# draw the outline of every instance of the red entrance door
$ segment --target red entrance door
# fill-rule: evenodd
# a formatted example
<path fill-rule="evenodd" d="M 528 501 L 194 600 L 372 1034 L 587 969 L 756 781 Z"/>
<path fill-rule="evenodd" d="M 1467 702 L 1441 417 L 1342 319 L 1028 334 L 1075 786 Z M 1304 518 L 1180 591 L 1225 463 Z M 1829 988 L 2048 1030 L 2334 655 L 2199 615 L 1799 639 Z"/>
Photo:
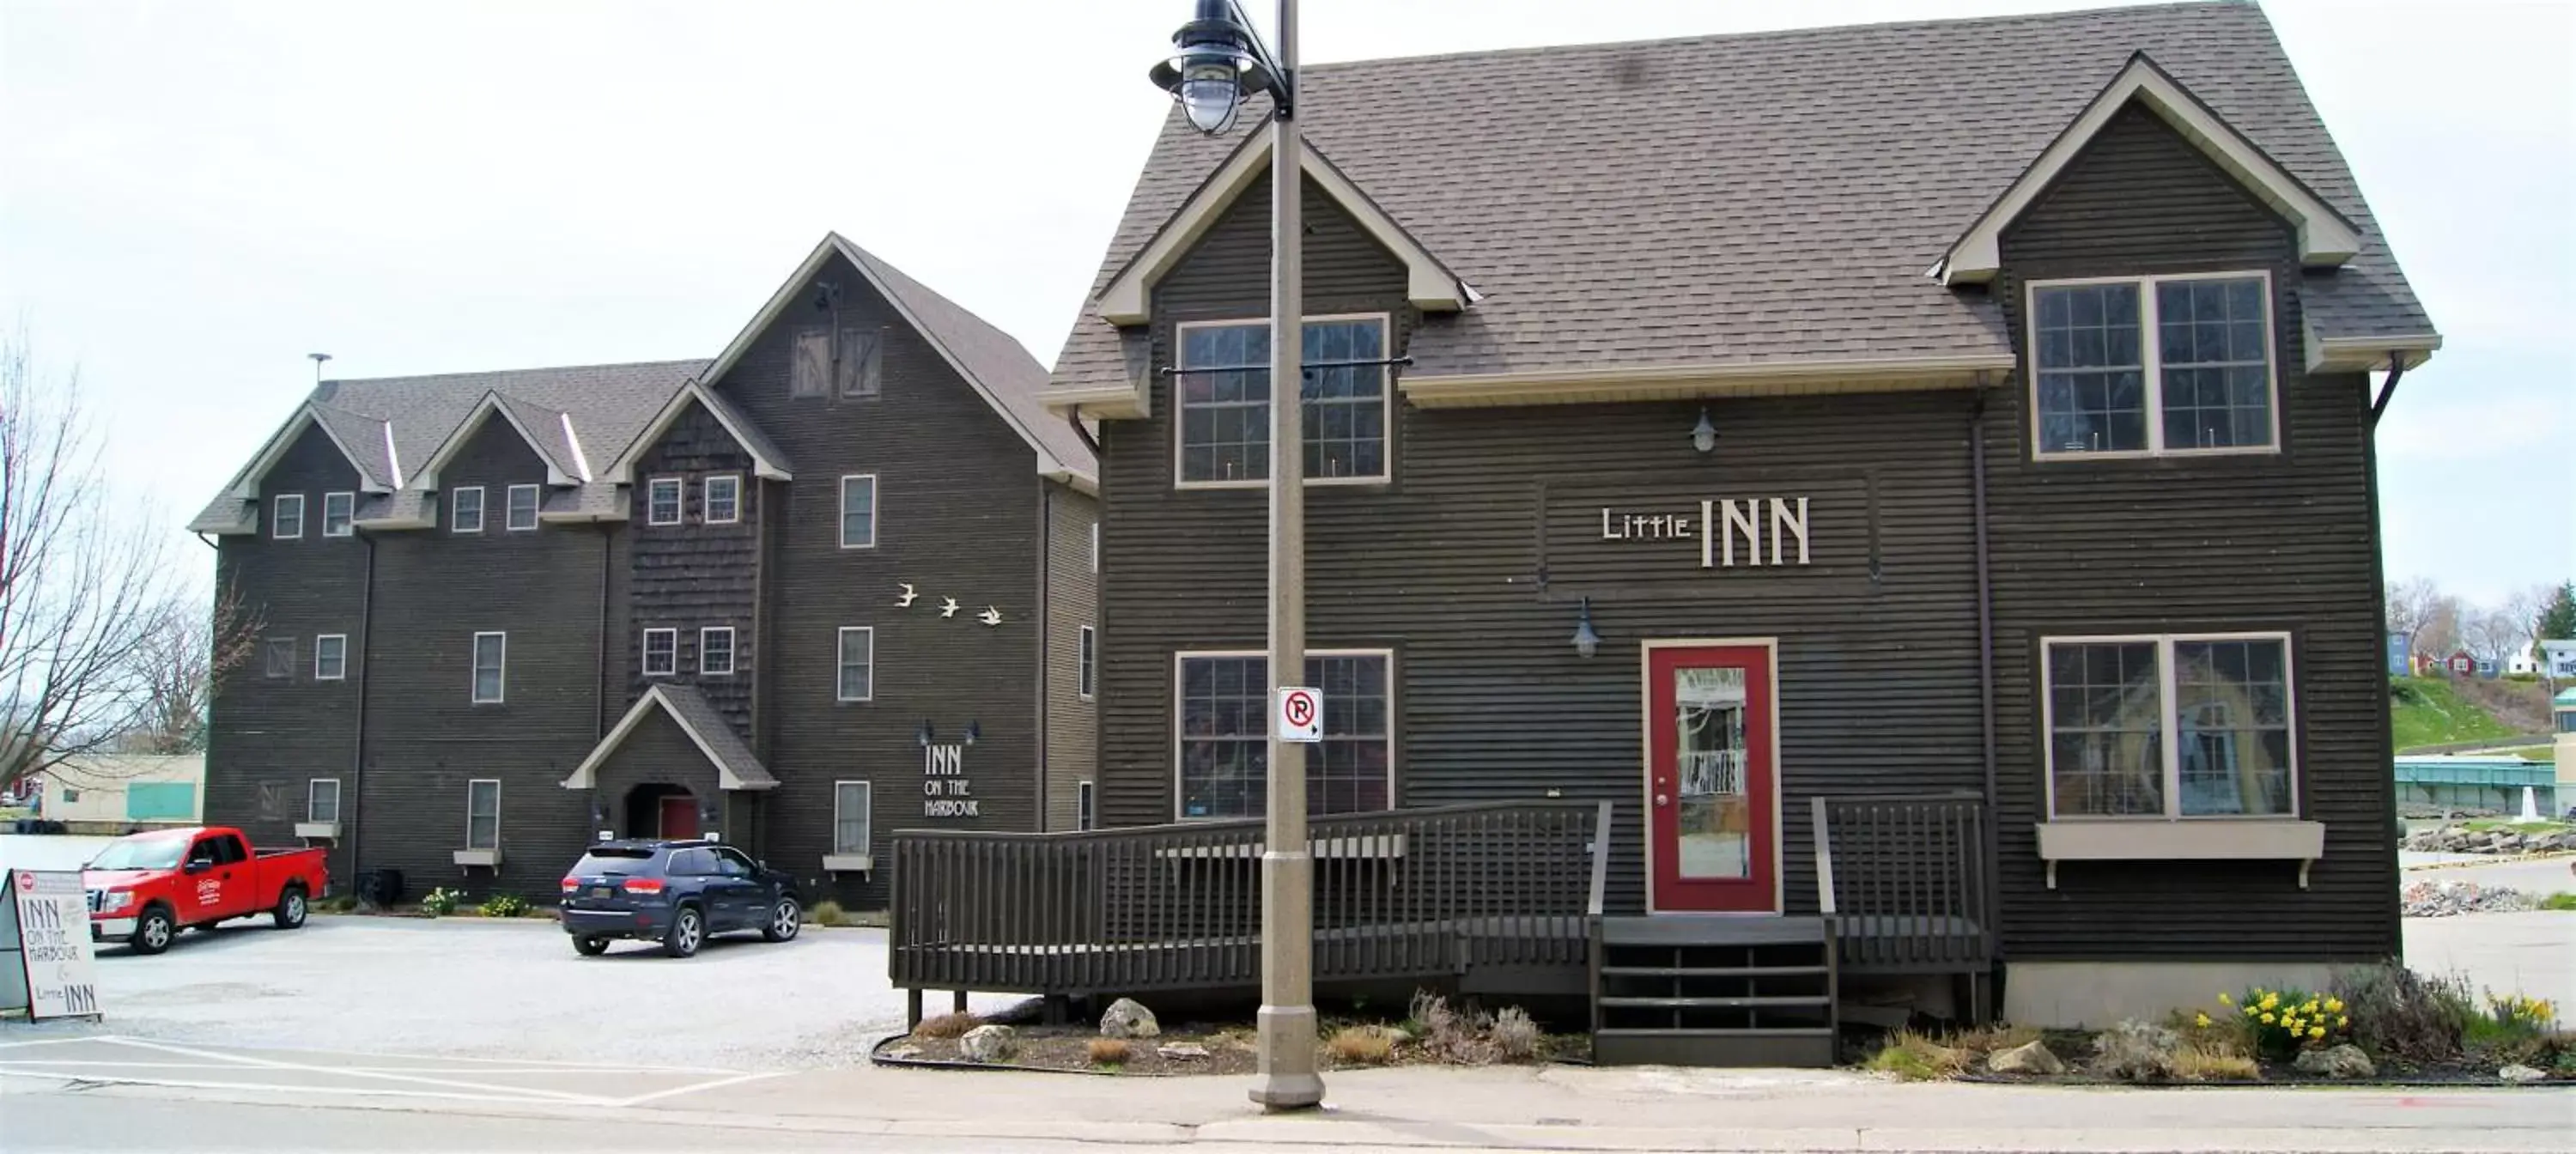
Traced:
<path fill-rule="evenodd" d="M 668 839 L 685 839 L 699 836 L 698 812 L 695 800 L 687 795 L 663 797 L 659 799 L 659 836 Z"/>
<path fill-rule="evenodd" d="M 1778 912 L 1774 751 L 1773 650 L 1769 645 L 1650 645 L 1646 650 L 1648 762 L 1647 798 L 1650 908 L 1657 912 Z"/>

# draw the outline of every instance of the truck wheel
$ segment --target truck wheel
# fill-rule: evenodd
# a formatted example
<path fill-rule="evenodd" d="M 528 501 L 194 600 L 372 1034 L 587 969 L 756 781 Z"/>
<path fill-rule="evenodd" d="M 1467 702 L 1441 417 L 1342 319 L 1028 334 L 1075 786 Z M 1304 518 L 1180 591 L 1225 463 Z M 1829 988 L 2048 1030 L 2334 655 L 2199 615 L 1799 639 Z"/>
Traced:
<path fill-rule="evenodd" d="M 581 956 L 599 956 L 607 950 L 610 944 L 608 938 L 597 936 L 583 936 L 572 939 L 575 949 Z"/>
<path fill-rule="evenodd" d="M 127 941 L 136 954 L 157 955 L 168 949 L 179 930 L 170 911 L 164 907 L 154 906 L 145 910 L 139 919 L 135 930 Z"/>
<path fill-rule="evenodd" d="M 272 912 L 275 928 L 289 930 L 300 928 L 306 921 L 309 911 L 308 897 L 302 886 L 290 886 L 282 893 L 279 903 Z"/>
<path fill-rule="evenodd" d="M 771 908 L 770 918 L 763 930 L 764 939 L 771 942 L 783 942 L 795 938 L 801 930 L 802 908 L 793 896 L 781 896 Z"/>
<path fill-rule="evenodd" d="M 682 906 L 675 913 L 664 940 L 664 953 L 673 958 L 688 958 L 696 953 L 705 936 L 703 916 L 696 906 Z"/>

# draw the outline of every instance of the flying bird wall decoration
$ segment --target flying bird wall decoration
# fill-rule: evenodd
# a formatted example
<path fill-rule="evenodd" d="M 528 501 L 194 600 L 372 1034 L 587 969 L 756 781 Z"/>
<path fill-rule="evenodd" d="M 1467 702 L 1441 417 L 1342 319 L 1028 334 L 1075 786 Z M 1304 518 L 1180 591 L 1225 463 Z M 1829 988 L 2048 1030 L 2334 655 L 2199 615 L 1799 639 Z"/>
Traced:
<path fill-rule="evenodd" d="M 940 615 L 943 619 L 954 617 L 960 607 L 955 597 L 945 597 L 942 602 Z"/>
<path fill-rule="evenodd" d="M 1000 625 L 1003 617 L 996 607 L 988 605 L 984 611 L 976 619 L 988 627 Z"/>
<path fill-rule="evenodd" d="M 918 597 L 914 585 L 910 583 L 900 583 L 901 594 L 897 601 L 898 607 L 909 608 Z"/>

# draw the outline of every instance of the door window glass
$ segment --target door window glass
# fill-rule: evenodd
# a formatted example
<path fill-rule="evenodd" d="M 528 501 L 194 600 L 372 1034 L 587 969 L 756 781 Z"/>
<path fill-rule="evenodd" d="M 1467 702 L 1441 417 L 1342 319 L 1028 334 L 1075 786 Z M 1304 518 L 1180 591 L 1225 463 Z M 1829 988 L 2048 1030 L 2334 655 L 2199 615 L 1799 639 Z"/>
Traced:
<path fill-rule="evenodd" d="M 1746 733 L 1748 698 L 1746 671 L 1739 667 L 1674 669 L 1676 756 L 1677 861 L 1681 877 L 1739 879 L 1751 876 L 1752 807 Z"/>

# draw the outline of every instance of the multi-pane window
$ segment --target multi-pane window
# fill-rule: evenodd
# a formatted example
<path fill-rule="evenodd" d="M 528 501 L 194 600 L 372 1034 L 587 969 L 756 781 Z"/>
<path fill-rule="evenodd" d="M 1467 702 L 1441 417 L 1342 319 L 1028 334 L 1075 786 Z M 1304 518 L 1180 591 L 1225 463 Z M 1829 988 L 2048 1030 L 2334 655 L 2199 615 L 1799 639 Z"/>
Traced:
<path fill-rule="evenodd" d="M 729 627 L 703 627 L 699 632 L 698 667 L 702 675 L 728 676 L 734 673 L 734 629 Z"/>
<path fill-rule="evenodd" d="M 295 675 L 296 659 L 296 643 L 292 637 L 271 637 L 262 640 L 263 677 L 270 679 L 290 679 Z"/>
<path fill-rule="evenodd" d="M 537 529 L 540 503 L 540 486 L 532 484 L 509 485 L 506 496 L 505 526 L 508 531 L 531 531 Z"/>
<path fill-rule="evenodd" d="M 324 494 L 324 513 L 322 531 L 324 537 L 346 537 L 352 535 L 355 493 L 347 492 L 333 492 Z"/>
<path fill-rule="evenodd" d="M 843 397 L 874 397 L 881 393 L 881 344 L 876 334 L 853 326 L 840 329 L 837 346 L 828 327 L 812 327 L 797 332 L 793 349 L 790 372 L 790 396 L 797 398 L 813 398 L 835 393 Z"/>
<path fill-rule="evenodd" d="M 1263 655 L 1182 655 L 1179 660 L 1179 816 L 1186 818 L 1257 817 L 1266 813 L 1267 731 L 1270 687 Z M 1363 812 L 1388 808 L 1392 797 L 1392 749 L 1387 653 L 1309 654 L 1305 679 L 1324 693 L 1323 742 L 1309 747 L 1307 769 L 1309 811 L 1318 814 Z"/>
<path fill-rule="evenodd" d="M 277 539 L 297 539 L 303 535 L 305 497 L 301 494 L 278 494 L 272 498 L 272 536 Z"/>
<path fill-rule="evenodd" d="M 452 494 L 450 523 L 452 532 L 462 534 L 481 533 L 484 526 L 484 489 L 479 486 L 466 486 L 455 489 Z"/>
<path fill-rule="evenodd" d="M 347 635 L 319 635 L 316 639 L 314 655 L 314 676 L 316 680 L 327 681 L 342 680 L 346 677 Z"/>
<path fill-rule="evenodd" d="M 506 649 L 506 634 L 501 632 L 477 632 L 472 637 L 472 666 L 471 699 L 474 704 L 500 703 L 504 701 Z"/>
<path fill-rule="evenodd" d="M 2276 442 L 2268 277 L 2256 275 L 2178 277 L 2034 285 L 2031 293 L 2038 455 L 2151 454 L 2274 448 Z"/>
<path fill-rule="evenodd" d="M 317 778 L 308 780 L 308 808 L 305 821 L 319 823 L 337 823 L 340 819 L 340 780 Z"/>
<path fill-rule="evenodd" d="M 1263 481 L 1268 476 L 1271 383 L 1269 379 L 1270 330 L 1267 322 L 1182 325 L 1179 331 L 1180 359 L 1176 390 L 1179 401 L 1178 480 L 1186 485 Z M 1302 332 L 1303 364 L 1339 366 L 1305 369 L 1301 403 L 1305 477 L 1311 480 L 1382 479 L 1387 476 L 1386 432 L 1388 417 L 1387 371 L 1382 364 L 1351 364 L 1385 359 L 1385 318 L 1306 319 Z"/>
<path fill-rule="evenodd" d="M 713 524 L 737 523 L 741 515 L 740 495 L 741 477 L 733 474 L 707 476 L 703 483 L 703 510 L 705 523 Z"/>
<path fill-rule="evenodd" d="M 648 480 L 646 492 L 647 523 L 656 526 L 676 525 L 682 522 L 683 479 L 678 477 L 656 477 Z"/>
<path fill-rule="evenodd" d="M 648 628 L 642 634 L 641 670 L 643 675 L 649 677 L 674 675 L 677 669 L 676 628 Z"/>
<path fill-rule="evenodd" d="M 500 819 L 500 781 L 496 779 L 476 779 L 469 782 L 466 850 L 497 850 Z"/>
<path fill-rule="evenodd" d="M 836 699 L 845 702 L 864 702 L 872 700 L 873 627 L 843 627 L 838 630 L 837 656 Z"/>
<path fill-rule="evenodd" d="M 2280 816 L 2296 810 L 2288 638 L 2273 634 L 2065 639 L 2046 642 L 2045 678 L 2050 796 L 2053 816 L 2058 818 Z"/>
<path fill-rule="evenodd" d="M 1085 624 L 1079 628 L 1078 645 L 1077 689 L 1079 696 L 1087 699 L 1095 694 L 1096 638 L 1094 627 Z"/>
<path fill-rule="evenodd" d="M 872 785 L 864 781 L 840 781 L 835 783 L 833 837 L 833 854 L 847 856 L 866 855 L 870 852 Z"/>
<path fill-rule="evenodd" d="M 845 548 L 872 548 L 876 541 L 876 513 L 877 477 L 872 475 L 847 475 L 841 478 L 840 507 L 840 547 Z"/>

